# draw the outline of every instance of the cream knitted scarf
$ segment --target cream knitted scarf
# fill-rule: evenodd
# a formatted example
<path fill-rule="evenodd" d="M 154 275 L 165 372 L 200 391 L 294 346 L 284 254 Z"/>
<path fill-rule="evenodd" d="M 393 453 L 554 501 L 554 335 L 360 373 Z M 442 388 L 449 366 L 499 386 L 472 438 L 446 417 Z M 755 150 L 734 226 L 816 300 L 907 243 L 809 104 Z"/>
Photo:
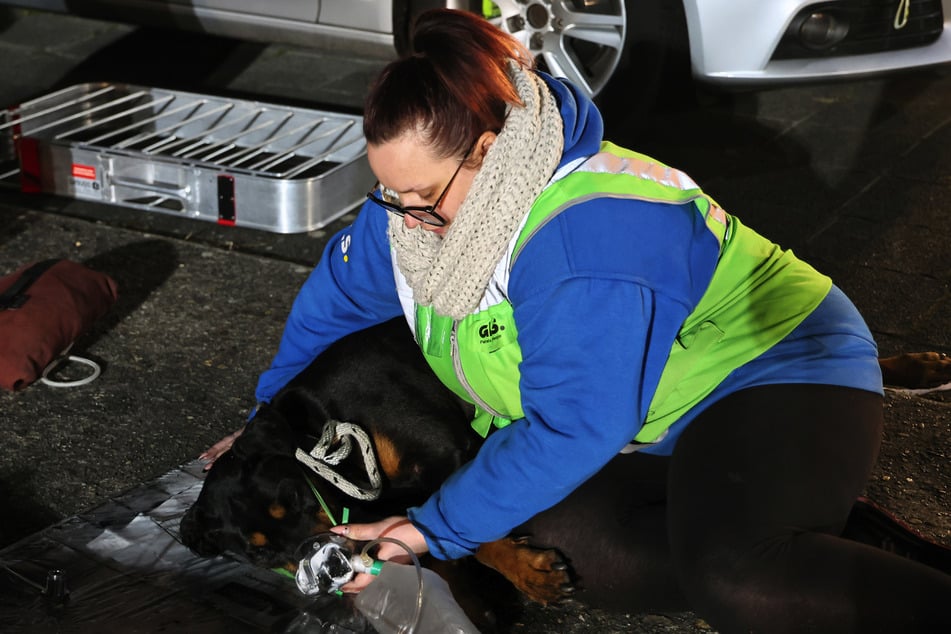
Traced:
<path fill-rule="evenodd" d="M 415 302 L 421 305 L 432 305 L 437 313 L 460 320 L 477 309 L 493 273 L 522 220 L 558 165 L 563 150 L 563 124 L 555 99 L 540 77 L 510 60 L 508 72 L 525 107 L 513 106 L 500 133 L 488 151 L 471 187 L 444 237 L 420 228 L 407 229 L 401 217 L 392 215 L 389 222 L 389 235 L 399 269 L 413 290 Z"/>

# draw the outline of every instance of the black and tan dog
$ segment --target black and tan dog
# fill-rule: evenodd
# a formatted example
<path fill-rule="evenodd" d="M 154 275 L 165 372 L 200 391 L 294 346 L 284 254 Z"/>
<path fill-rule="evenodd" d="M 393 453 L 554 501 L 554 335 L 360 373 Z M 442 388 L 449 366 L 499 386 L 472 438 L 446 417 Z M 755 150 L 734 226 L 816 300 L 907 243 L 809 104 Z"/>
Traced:
<path fill-rule="evenodd" d="M 185 545 L 203 557 L 227 553 L 261 566 L 295 568 L 295 550 L 306 537 L 324 532 L 348 510 L 350 522 L 366 522 L 405 512 L 406 507 L 422 503 L 451 473 L 475 454 L 479 447 L 478 436 L 468 428 L 473 410 L 440 384 L 421 357 L 404 320 L 398 319 L 348 336 L 323 353 L 255 416 L 228 452 L 216 460 L 208 474 L 200 496 L 181 521 L 181 534 Z M 559 603 L 575 591 L 565 561 L 558 551 L 514 538 L 482 545 L 475 558 L 501 573 L 529 598 L 543 604 Z M 368 433 L 374 463 L 381 473 L 381 493 L 375 500 L 360 500 L 330 482 L 336 479 L 362 489 L 370 487 L 368 468 L 357 448 L 333 467 L 331 476 L 319 477 L 294 456 L 301 450 L 308 454 L 328 428 L 340 422 L 353 423 Z M 931 387 L 951 380 L 951 358 L 935 353 L 903 354 L 880 360 L 887 384 L 909 387 Z M 343 438 L 336 438 L 327 452 L 339 451 Z"/>
<path fill-rule="evenodd" d="M 479 437 L 469 428 L 473 410 L 443 386 L 422 359 L 404 320 L 397 319 L 346 337 L 328 349 L 256 414 L 229 451 L 213 462 L 198 499 L 181 520 L 182 543 L 202 557 L 226 553 L 264 567 L 296 567 L 295 550 L 309 536 L 327 531 L 347 511 L 351 522 L 366 522 L 405 512 L 407 507 L 422 503 L 457 468 L 472 457 L 479 448 Z M 502 574 L 531 599 L 546 604 L 559 602 L 572 592 L 568 570 L 556 550 L 531 546 L 526 540 L 510 538 L 484 545 L 475 558 Z M 335 475 L 319 477 L 294 456 L 300 449 L 309 454 L 327 428 L 341 422 L 352 423 L 366 431 L 381 475 L 381 493 L 375 500 L 360 500 L 327 480 L 338 479 L 361 489 L 370 488 L 367 466 L 357 446 L 338 464 L 330 466 Z M 336 438 L 328 453 L 339 451 L 342 438 Z"/>

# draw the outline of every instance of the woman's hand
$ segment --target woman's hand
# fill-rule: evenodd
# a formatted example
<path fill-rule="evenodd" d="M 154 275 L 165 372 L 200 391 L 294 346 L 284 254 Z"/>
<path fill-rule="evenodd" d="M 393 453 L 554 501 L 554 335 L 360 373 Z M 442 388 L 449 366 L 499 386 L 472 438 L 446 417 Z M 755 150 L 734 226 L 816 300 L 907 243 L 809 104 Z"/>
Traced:
<path fill-rule="evenodd" d="M 242 428 L 226 436 L 213 445 L 199 456 L 199 460 L 205 460 L 209 461 L 203 466 L 203 471 L 208 471 L 212 466 L 216 460 L 229 450 L 235 441 L 243 432 Z"/>
<path fill-rule="evenodd" d="M 428 552 L 428 547 L 422 534 L 406 517 L 394 516 L 374 523 L 341 525 L 331 528 L 332 532 L 343 535 L 357 542 L 366 542 L 382 537 L 400 541 L 417 554 Z M 382 540 L 374 557 L 383 561 L 392 561 L 398 563 L 411 563 L 411 557 L 401 545 Z M 359 574 L 341 588 L 344 592 L 355 593 L 366 587 L 374 578 L 368 574 Z"/>

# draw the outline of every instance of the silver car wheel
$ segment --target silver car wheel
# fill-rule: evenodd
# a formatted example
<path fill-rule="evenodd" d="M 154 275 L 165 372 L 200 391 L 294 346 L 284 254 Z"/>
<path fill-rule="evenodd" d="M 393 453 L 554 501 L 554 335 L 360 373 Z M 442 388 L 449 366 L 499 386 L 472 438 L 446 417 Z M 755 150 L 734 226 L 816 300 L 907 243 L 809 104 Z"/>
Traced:
<path fill-rule="evenodd" d="M 495 0 L 499 15 L 488 19 L 517 38 L 534 53 L 541 66 L 553 75 L 566 77 L 592 97 L 598 95 L 614 75 L 624 52 L 627 35 L 627 23 L 624 2 L 620 0 Z"/>

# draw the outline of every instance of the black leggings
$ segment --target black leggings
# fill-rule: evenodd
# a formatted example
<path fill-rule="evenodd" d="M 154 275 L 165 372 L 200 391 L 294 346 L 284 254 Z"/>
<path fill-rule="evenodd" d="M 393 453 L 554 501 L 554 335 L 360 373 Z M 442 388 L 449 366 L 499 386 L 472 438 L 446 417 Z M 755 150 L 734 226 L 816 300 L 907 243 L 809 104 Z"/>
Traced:
<path fill-rule="evenodd" d="M 723 634 L 738 632 L 785 633 L 951 632 L 951 576 L 891 553 L 839 537 L 857 497 L 862 493 L 878 452 L 882 430 L 882 398 L 870 392 L 822 385 L 777 385 L 747 389 L 715 403 L 686 428 L 670 458 L 640 454 L 619 455 L 562 503 L 534 518 L 525 528 L 541 542 L 556 545 L 566 553 L 584 589 L 578 598 L 596 606 L 636 612 L 655 610 L 693 610 Z"/>

